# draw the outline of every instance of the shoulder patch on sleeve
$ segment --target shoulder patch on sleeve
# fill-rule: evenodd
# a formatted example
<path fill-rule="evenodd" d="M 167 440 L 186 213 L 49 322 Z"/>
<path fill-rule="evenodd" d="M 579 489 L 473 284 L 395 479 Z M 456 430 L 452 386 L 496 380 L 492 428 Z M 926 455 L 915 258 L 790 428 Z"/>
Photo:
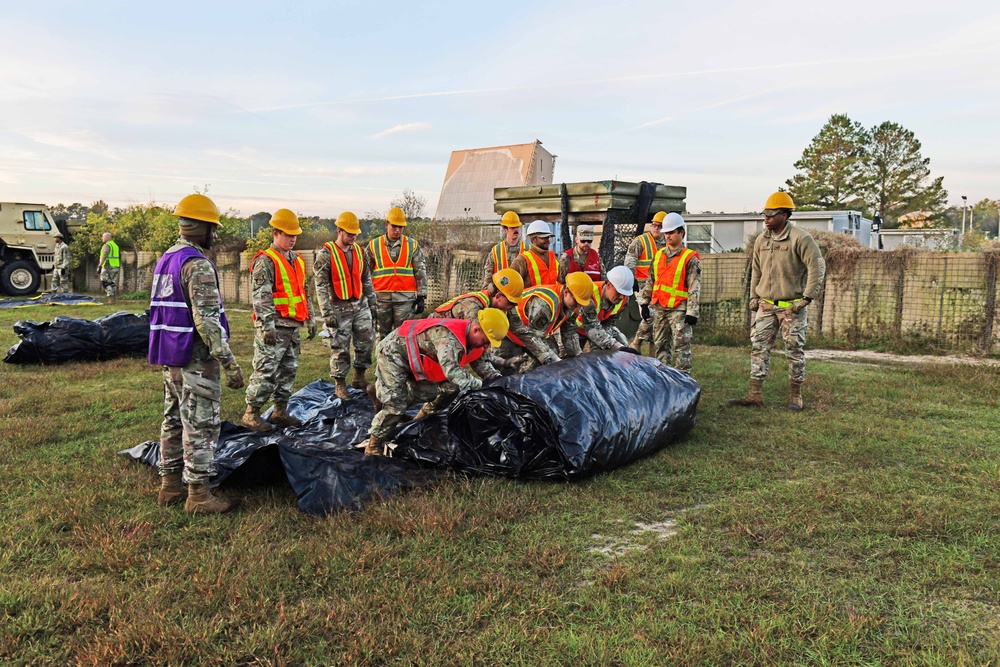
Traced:
<path fill-rule="evenodd" d="M 203 274 L 198 277 L 198 282 L 204 284 L 215 284 L 215 276 L 210 274 Z"/>

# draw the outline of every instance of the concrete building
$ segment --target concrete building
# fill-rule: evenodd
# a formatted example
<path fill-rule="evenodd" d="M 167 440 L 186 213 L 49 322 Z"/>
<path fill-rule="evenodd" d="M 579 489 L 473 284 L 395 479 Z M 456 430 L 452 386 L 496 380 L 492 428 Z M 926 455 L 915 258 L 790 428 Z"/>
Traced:
<path fill-rule="evenodd" d="M 500 217 L 494 210 L 494 189 L 504 187 L 551 184 L 556 156 L 544 149 L 540 140 L 532 143 L 461 150 L 452 152 L 434 218 L 438 220 L 477 219 L 484 221 L 498 221 Z"/>
<path fill-rule="evenodd" d="M 687 227 L 686 238 L 687 246 L 703 254 L 735 251 L 744 249 L 748 239 L 764 229 L 763 216 L 759 213 L 744 213 L 740 214 L 684 214 Z M 796 211 L 791 218 L 792 223 L 808 231 L 825 231 L 849 234 L 858 240 L 864 247 L 876 248 L 872 230 L 872 221 L 863 217 L 859 211 L 843 211 Z"/>

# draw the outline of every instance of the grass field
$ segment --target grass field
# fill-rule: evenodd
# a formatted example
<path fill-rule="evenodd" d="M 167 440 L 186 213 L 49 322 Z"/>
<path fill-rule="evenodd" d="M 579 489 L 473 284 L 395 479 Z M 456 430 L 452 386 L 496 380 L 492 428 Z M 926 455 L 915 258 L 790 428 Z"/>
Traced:
<path fill-rule="evenodd" d="M 1000 648 L 1000 377 L 995 369 L 936 365 L 913 368 L 811 361 L 805 391 L 806 411 L 796 415 L 781 409 L 787 390 L 786 363 L 777 357 L 763 410 L 727 408 L 724 400 L 746 391 L 747 349 L 696 346 L 694 375 L 704 387 L 697 428 L 681 443 L 624 469 L 579 483 L 527 483 L 485 478 L 451 478 L 364 509 L 319 520 L 301 515 L 289 487 L 227 490 L 246 499 L 246 509 L 234 515 L 193 517 L 155 505 L 156 472 L 114 453 L 157 435 L 162 406 L 161 374 L 140 359 L 49 367 L 0 367 L 0 481 L 0 664 L 154 665 L 159 664 L 276 665 L 999 665 Z M 104 307 L 0 310 L 0 343 L 5 348 L 17 341 L 10 327 L 17 318 L 47 320 L 59 314 L 93 318 L 115 309 Z M 297 387 L 327 375 L 326 347 L 306 342 Z M 251 341 L 248 314 L 232 311 L 234 350 L 244 368 L 250 367 Z M 223 418 L 237 420 L 243 409 L 242 393 L 223 389 Z M 119 303 L 120 308 L 142 311 L 145 302 Z"/>

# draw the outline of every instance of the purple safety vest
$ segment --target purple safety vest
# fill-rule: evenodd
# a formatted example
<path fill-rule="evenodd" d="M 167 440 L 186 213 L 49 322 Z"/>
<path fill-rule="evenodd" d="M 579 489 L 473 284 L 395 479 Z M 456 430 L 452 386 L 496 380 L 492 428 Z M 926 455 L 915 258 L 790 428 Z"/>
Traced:
<path fill-rule="evenodd" d="M 181 269 L 187 261 L 196 257 L 205 257 L 191 246 L 184 246 L 178 250 L 165 253 L 155 267 L 151 291 L 150 318 L 150 332 L 148 358 L 150 364 L 182 367 L 189 363 L 193 355 L 193 349 L 196 332 L 192 315 L 181 282 Z M 229 328 L 220 293 L 220 320 L 228 342 Z"/>

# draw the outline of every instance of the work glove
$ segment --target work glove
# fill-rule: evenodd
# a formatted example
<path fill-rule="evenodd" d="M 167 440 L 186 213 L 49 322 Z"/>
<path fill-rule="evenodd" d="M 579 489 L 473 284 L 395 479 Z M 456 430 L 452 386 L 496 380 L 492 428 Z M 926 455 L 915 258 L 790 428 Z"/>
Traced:
<path fill-rule="evenodd" d="M 645 321 L 649 321 L 651 317 L 650 310 L 648 304 L 643 304 L 640 306 L 640 310 L 641 318 Z"/>
<path fill-rule="evenodd" d="M 270 329 L 263 332 L 262 340 L 265 345 L 272 346 L 277 344 L 277 334 L 275 329 Z"/>
<path fill-rule="evenodd" d="M 698 321 L 698 316 L 689 315 L 685 315 L 684 321 L 686 325 L 695 326 Z"/>
<path fill-rule="evenodd" d="M 413 314 L 419 314 L 423 312 L 425 307 L 425 296 L 418 296 L 414 304 L 413 309 Z"/>
<path fill-rule="evenodd" d="M 337 319 L 335 316 L 331 316 L 325 319 L 325 325 L 331 332 L 336 331 L 337 327 Z"/>
<path fill-rule="evenodd" d="M 245 385 L 245 379 L 241 368 L 235 360 L 229 366 L 225 367 L 226 379 L 226 384 L 228 388 L 236 390 L 243 388 Z"/>
<path fill-rule="evenodd" d="M 760 299 L 755 297 L 749 300 L 749 309 L 751 312 L 755 312 L 758 310 L 760 303 Z"/>
<path fill-rule="evenodd" d="M 641 356 L 641 352 L 638 350 L 629 346 L 625 346 L 618 350 L 624 352 L 640 356 Z"/>
<path fill-rule="evenodd" d="M 789 309 L 793 314 L 797 314 L 809 305 L 809 301 L 803 298 L 801 299 L 797 299 L 792 302 Z"/>
<path fill-rule="evenodd" d="M 317 324 L 314 318 L 310 318 L 307 325 L 307 329 L 308 335 L 307 340 L 311 340 L 316 337 L 317 331 Z"/>

